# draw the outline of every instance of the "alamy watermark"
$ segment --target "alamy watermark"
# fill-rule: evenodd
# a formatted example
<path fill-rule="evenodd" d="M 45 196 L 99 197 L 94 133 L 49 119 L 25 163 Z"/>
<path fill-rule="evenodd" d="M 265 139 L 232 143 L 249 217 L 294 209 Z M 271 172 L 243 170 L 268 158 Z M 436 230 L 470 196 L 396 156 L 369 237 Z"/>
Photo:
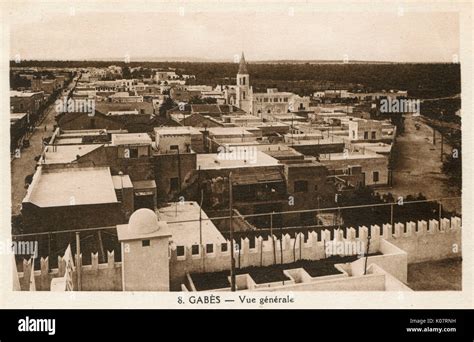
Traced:
<path fill-rule="evenodd" d="M 380 112 L 385 113 L 415 113 L 420 114 L 420 107 L 421 101 L 418 99 L 402 99 L 392 98 L 380 99 Z"/>
<path fill-rule="evenodd" d="M 335 255 L 344 256 L 356 255 L 359 257 L 365 256 L 366 252 L 366 244 L 362 241 L 357 240 L 353 241 L 327 241 L 325 244 L 325 252 L 326 256 L 331 256 Z"/>
<path fill-rule="evenodd" d="M 18 321 L 18 332 L 45 332 L 49 335 L 55 335 L 56 320 L 53 318 L 41 318 L 43 319 L 35 318 L 31 318 L 28 316 Z"/>
<path fill-rule="evenodd" d="M 34 258 L 38 258 L 38 241 L 21 241 L 23 240 L 15 241 L 8 240 L 6 241 L 0 241 L 0 255 L 5 255 L 9 254 L 29 256 Z"/>
<path fill-rule="evenodd" d="M 88 113 L 89 116 L 95 116 L 95 99 L 76 99 L 68 98 L 65 96 L 61 99 L 57 99 L 55 102 L 55 108 L 57 113 Z"/>
<path fill-rule="evenodd" d="M 217 160 L 241 160 L 248 163 L 253 164 L 257 164 L 257 148 L 253 146 L 234 146 L 230 147 L 226 145 L 227 146 L 219 146 L 217 150 Z"/>

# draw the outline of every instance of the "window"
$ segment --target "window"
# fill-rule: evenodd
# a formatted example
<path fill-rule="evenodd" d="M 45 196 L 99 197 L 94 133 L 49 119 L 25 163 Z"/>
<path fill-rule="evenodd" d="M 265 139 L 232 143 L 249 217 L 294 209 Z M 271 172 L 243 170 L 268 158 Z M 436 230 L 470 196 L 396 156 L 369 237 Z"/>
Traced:
<path fill-rule="evenodd" d="M 172 178 L 170 178 L 170 192 L 173 192 L 178 191 L 179 187 L 179 179 L 176 177 Z"/>
<path fill-rule="evenodd" d="M 316 183 L 314 186 L 314 191 L 317 192 L 318 190 L 318 186 Z"/>
<path fill-rule="evenodd" d="M 367 140 L 368 140 L 369 136 L 369 132 L 365 131 L 364 134 L 364 139 Z"/>
<path fill-rule="evenodd" d="M 185 254 L 185 250 L 184 246 L 177 246 L 177 256 L 184 256 Z"/>
<path fill-rule="evenodd" d="M 308 190 L 308 182 L 304 180 L 299 180 L 294 182 L 294 191 L 297 192 L 307 192 Z"/>
<path fill-rule="evenodd" d="M 138 158 L 138 147 L 133 147 L 131 148 L 130 149 L 130 158 Z"/>
<path fill-rule="evenodd" d="M 228 244 L 226 243 L 222 243 L 221 246 L 221 252 L 227 252 L 228 250 Z"/>
<path fill-rule="evenodd" d="M 245 99 L 246 95 L 244 90 L 243 92 L 243 94 L 242 98 Z"/>
<path fill-rule="evenodd" d="M 355 131 L 352 131 L 352 138 L 355 139 L 356 138 L 356 134 Z"/>
<path fill-rule="evenodd" d="M 150 245 L 150 240 L 142 240 L 142 247 L 149 247 Z"/>
<path fill-rule="evenodd" d="M 192 255 L 198 255 L 199 253 L 199 245 L 192 245 L 191 252 L 192 250 Z"/>
<path fill-rule="evenodd" d="M 170 145 L 170 150 L 174 150 L 178 151 L 179 150 L 179 146 L 177 145 Z"/>
<path fill-rule="evenodd" d="M 376 139 L 376 131 L 372 131 L 371 134 L 371 139 Z"/>
<path fill-rule="evenodd" d="M 255 239 L 254 237 L 250 237 L 249 240 L 249 247 L 250 249 L 254 249 L 256 246 Z"/>
<path fill-rule="evenodd" d="M 214 245 L 212 244 L 206 244 L 206 254 L 210 254 L 213 253 L 213 249 Z"/>
<path fill-rule="evenodd" d="M 125 148 L 124 151 L 124 158 L 138 158 L 138 148 L 136 147 L 131 147 L 129 148 Z"/>
<path fill-rule="evenodd" d="M 378 171 L 374 171 L 373 174 L 373 182 L 378 182 L 379 180 L 379 173 Z"/>

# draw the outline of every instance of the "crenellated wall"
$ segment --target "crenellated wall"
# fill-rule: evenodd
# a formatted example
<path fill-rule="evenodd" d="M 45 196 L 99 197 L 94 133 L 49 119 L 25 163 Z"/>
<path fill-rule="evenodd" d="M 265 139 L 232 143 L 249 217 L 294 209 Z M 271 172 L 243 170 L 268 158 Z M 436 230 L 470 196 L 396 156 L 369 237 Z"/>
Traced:
<path fill-rule="evenodd" d="M 457 217 L 453 217 L 450 219 L 445 218 L 441 219 L 441 223 L 437 220 L 429 220 L 429 222 L 424 221 L 401 223 L 397 223 L 393 228 L 393 234 L 391 234 L 392 228 L 390 224 L 383 225 L 383 238 L 395 245 L 406 252 L 408 257 L 408 264 L 457 257 L 461 257 L 462 240 L 461 225 L 461 218 Z"/>
<path fill-rule="evenodd" d="M 393 271 L 396 278 L 406 282 L 407 276 L 407 270 L 390 264 L 394 261 L 385 257 L 395 254 L 400 263 L 404 265 L 404 260 L 411 263 L 457 257 L 461 257 L 461 220 L 458 216 L 450 219 L 441 219 L 441 226 L 437 220 L 424 221 L 395 224 L 393 228 L 389 223 L 382 226 L 374 225 L 370 227 L 370 234 L 369 253 L 379 253 L 383 255 L 370 257 L 372 261 L 378 260 L 388 272 Z M 331 244 L 346 246 L 362 246 L 362 253 L 365 253 L 368 240 L 369 228 L 362 226 L 357 230 L 353 228 L 340 229 L 335 231 L 333 240 L 329 230 L 324 230 L 319 235 L 315 232 L 310 232 L 307 241 L 301 233 L 294 238 L 285 234 L 281 240 L 274 236 L 265 240 L 261 237 L 256 237 L 251 247 L 249 238 L 242 239 L 240 243 L 241 249 L 235 251 L 236 268 L 242 268 L 256 266 L 268 266 L 273 264 L 290 263 L 301 259 L 316 260 L 326 258 L 332 254 L 341 255 L 360 255 L 360 249 L 355 248 L 346 250 L 342 252 L 333 249 L 334 254 L 327 250 Z M 216 272 L 230 269 L 230 241 L 227 241 L 227 249 L 223 252 L 220 245 L 214 245 L 212 253 L 206 253 L 204 248 L 199 248 L 199 254 L 192 255 L 192 246 L 184 246 L 184 255 L 177 256 L 177 246 L 171 245 L 170 250 L 170 282 L 173 289 L 179 288 L 184 281 L 186 273 Z M 407 253 L 394 253 L 398 248 Z"/>
<path fill-rule="evenodd" d="M 121 262 L 115 262 L 114 252 L 107 252 L 107 263 L 99 264 L 98 252 L 91 254 L 91 265 L 83 265 L 81 276 L 82 291 L 121 291 L 122 287 Z M 49 291 L 52 279 L 56 278 L 63 277 L 65 273 L 65 262 L 63 257 L 58 256 L 58 268 L 49 270 L 49 258 L 40 258 L 40 270 L 35 271 L 35 283 L 37 291 Z M 30 279 L 32 268 L 31 259 L 23 261 L 23 272 L 18 272 L 21 290 L 26 291 L 30 290 Z M 73 281 L 74 289 L 77 290 L 77 272 L 73 271 Z"/>
<path fill-rule="evenodd" d="M 389 224 L 367 227 L 340 229 L 333 232 L 333 239 L 329 230 L 325 230 L 320 233 L 310 232 L 305 242 L 303 234 L 299 234 L 294 237 L 285 234 L 281 240 L 276 237 L 265 239 L 258 237 L 252 242 L 247 238 L 240 240 L 241 249 L 235 249 L 236 268 L 243 268 L 253 266 L 267 266 L 275 264 L 287 264 L 301 259 L 312 260 L 323 259 L 332 255 L 357 255 L 366 252 L 367 241 L 370 244 L 369 254 L 378 253 L 368 258 L 368 265 L 378 265 L 396 279 L 406 282 L 406 264 L 457 257 L 461 257 L 461 220 L 458 216 L 450 219 L 444 218 L 440 223 L 436 220 L 401 223 L 397 223 L 393 227 Z M 220 245 L 214 245 L 211 253 L 205 253 L 206 248 L 199 248 L 199 254 L 192 255 L 192 246 L 184 246 L 184 255 L 178 256 L 178 246 L 170 245 L 169 251 L 170 285 L 171 290 L 181 290 L 181 284 L 186 283 L 186 274 L 230 270 L 230 241 L 226 241 L 226 250 Z M 122 263 L 115 262 L 114 253 L 108 252 L 108 260 L 106 264 L 99 264 L 97 252 L 91 256 L 91 265 L 82 265 L 82 291 L 122 291 Z M 36 290 L 50 290 L 51 279 L 65 276 L 65 262 L 62 257 L 58 257 L 58 268 L 49 270 L 49 258 L 40 258 L 41 269 L 35 272 Z M 18 274 L 22 290 L 30 290 L 31 261 L 24 260 L 23 271 Z M 351 264 L 350 276 L 360 276 L 365 268 L 362 258 Z M 77 274 L 73 271 L 73 282 L 75 287 Z M 349 248 L 340 250 L 340 246 Z"/>

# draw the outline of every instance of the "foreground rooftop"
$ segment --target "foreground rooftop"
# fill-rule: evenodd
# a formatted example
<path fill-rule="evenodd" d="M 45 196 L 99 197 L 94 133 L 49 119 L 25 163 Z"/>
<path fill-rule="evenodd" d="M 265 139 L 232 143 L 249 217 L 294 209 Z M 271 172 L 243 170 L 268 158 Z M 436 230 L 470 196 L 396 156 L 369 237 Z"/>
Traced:
<path fill-rule="evenodd" d="M 33 177 L 34 178 L 22 203 L 29 202 L 41 207 L 49 207 L 93 204 L 116 203 L 117 200 L 109 167 L 75 168 L 64 168 L 43 170 L 40 166 Z"/>

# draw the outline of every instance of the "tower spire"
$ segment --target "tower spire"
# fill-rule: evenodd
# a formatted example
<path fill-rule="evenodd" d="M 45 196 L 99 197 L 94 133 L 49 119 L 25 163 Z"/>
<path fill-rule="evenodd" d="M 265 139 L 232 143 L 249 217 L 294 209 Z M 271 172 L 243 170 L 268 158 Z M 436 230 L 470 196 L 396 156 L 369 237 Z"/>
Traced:
<path fill-rule="evenodd" d="M 239 66 L 238 74 L 248 74 L 247 65 L 245 59 L 243 51 L 242 53 Z"/>

